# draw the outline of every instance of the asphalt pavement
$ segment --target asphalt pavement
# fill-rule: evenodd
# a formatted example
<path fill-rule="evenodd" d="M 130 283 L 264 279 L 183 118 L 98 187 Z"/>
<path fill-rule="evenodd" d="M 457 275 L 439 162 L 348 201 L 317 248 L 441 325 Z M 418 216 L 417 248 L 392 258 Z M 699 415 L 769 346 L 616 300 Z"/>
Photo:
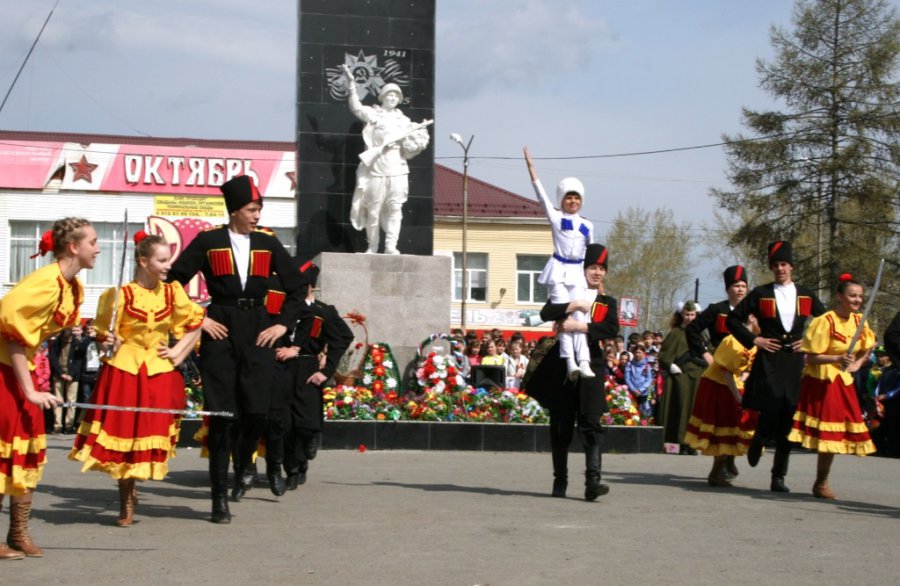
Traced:
<path fill-rule="evenodd" d="M 552 499 L 550 454 L 526 453 L 325 450 L 312 463 L 307 484 L 279 498 L 271 494 L 263 481 L 231 508 L 235 518 L 230 525 L 210 524 L 206 463 L 198 449 L 180 449 L 166 481 L 140 483 L 135 526 L 125 529 L 114 526 L 118 510 L 116 482 L 102 473 L 80 473 L 80 464 L 66 459 L 72 437 L 49 438 L 49 461 L 36 496 L 30 532 L 46 554 L 45 558 L 0 562 L 0 584 L 81 585 L 130 584 L 388 584 L 392 585 L 663 584 L 895 584 L 900 543 L 900 459 L 836 457 L 831 485 L 840 500 L 823 502 L 809 494 L 815 475 L 815 454 L 794 453 L 787 482 L 794 492 L 784 495 L 768 492 L 769 452 L 755 469 L 739 458 L 740 475 L 731 489 L 710 488 L 705 481 L 712 460 L 704 457 L 655 454 L 605 455 L 602 468 L 611 492 L 592 503 L 583 501 L 583 458 L 572 453 L 568 499 Z"/>

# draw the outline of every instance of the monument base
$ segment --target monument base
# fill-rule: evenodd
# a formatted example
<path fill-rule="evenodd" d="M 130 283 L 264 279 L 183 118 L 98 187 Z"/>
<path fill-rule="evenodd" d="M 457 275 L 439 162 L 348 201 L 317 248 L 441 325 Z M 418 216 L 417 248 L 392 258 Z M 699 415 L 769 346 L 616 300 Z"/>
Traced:
<path fill-rule="evenodd" d="M 397 421 L 343 421 L 325 421 L 321 448 L 326 450 L 357 449 L 362 445 L 368 450 L 451 450 L 513 452 L 551 452 L 548 424 L 542 424 Z M 600 440 L 603 454 L 663 453 L 663 427 L 605 426 Z M 202 422 L 198 419 L 182 421 L 179 447 L 200 447 L 192 437 Z M 574 433 L 569 452 L 584 453 L 579 436 Z M 578 470 L 579 464 L 573 460 L 574 469 Z"/>
<path fill-rule="evenodd" d="M 383 342 L 390 346 L 400 371 L 404 391 L 410 372 L 414 367 L 419 344 L 430 335 L 436 333 L 449 333 L 451 298 L 451 258 L 445 257 L 410 255 L 356 254 L 325 252 L 315 257 L 314 261 L 321 269 L 318 285 L 320 300 L 335 306 L 342 316 L 353 309 L 365 315 L 370 343 Z"/>

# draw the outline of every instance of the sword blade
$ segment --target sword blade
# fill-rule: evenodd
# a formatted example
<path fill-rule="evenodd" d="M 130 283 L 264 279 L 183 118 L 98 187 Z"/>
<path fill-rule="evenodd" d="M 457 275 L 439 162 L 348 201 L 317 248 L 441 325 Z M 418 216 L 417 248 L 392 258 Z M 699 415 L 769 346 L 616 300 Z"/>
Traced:
<path fill-rule="evenodd" d="M 853 354 L 855 347 L 859 340 L 875 300 L 882 278 L 885 260 L 881 259 L 875 282 L 870 292 L 868 300 L 859 324 L 851 340 L 847 353 L 849 355 Z"/>
<path fill-rule="evenodd" d="M 184 409 L 186 410 L 143 407 L 135 407 L 111 405 L 100 405 L 88 403 L 74 402 L 64 402 L 61 407 L 75 407 L 85 409 L 89 409 L 130 412 L 143 413 L 166 414 L 189 416 L 197 416 L 224 417 L 233 418 L 235 414 L 225 411 L 205 411 Z"/>
<path fill-rule="evenodd" d="M 122 230 L 122 251 L 120 261 L 117 284 L 113 301 L 113 309 L 109 326 L 109 334 L 114 343 L 105 352 L 106 358 L 111 358 L 113 354 L 113 348 L 115 345 L 115 331 L 118 312 L 118 297 L 122 287 L 124 279 L 124 270 L 126 262 L 127 253 L 128 231 L 128 211 L 126 207 L 124 215 Z"/>

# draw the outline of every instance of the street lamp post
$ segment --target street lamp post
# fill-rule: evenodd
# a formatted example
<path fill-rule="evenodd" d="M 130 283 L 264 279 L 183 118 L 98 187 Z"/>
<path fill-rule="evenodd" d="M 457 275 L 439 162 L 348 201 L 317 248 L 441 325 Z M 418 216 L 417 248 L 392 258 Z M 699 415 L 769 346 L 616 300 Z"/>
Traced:
<path fill-rule="evenodd" d="M 469 161 L 468 152 L 475 135 L 473 135 L 469 138 L 468 142 L 464 143 L 462 136 L 456 133 L 452 133 L 449 138 L 461 146 L 464 152 L 463 165 L 464 169 L 463 178 L 463 201 L 462 206 L 463 210 L 462 221 L 462 249 L 461 286 L 462 291 L 461 298 L 461 318 L 460 327 L 464 335 L 466 330 L 466 302 L 468 294 L 467 251 L 467 243 L 468 177 L 468 169 Z"/>

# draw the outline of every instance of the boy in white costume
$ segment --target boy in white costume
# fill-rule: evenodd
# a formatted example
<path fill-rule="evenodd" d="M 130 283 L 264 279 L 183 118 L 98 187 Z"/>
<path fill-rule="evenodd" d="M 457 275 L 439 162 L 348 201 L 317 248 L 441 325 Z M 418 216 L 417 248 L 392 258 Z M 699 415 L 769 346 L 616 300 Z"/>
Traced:
<path fill-rule="evenodd" d="M 594 300 L 594 292 L 588 291 L 582 264 L 587 245 L 593 242 L 593 224 L 578 214 L 583 204 L 584 186 L 576 177 L 563 178 L 556 189 L 560 210 L 554 207 L 546 194 L 534 168 L 527 146 L 524 150 L 525 159 L 535 192 L 543 206 L 552 230 L 554 252 L 538 278 L 538 282 L 549 287 L 551 303 L 564 303 L 583 299 Z M 558 334 L 560 342 L 560 356 L 565 359 L 569 378 L 573 379 L 580 375 L 587 378 L 596 376 L 590 367 L 590 356 L 587 337 L 584 333 L 562 332 Z M 571 314 L 574 319 L 587 323 L 587 315 L 579 311 Z"/>

